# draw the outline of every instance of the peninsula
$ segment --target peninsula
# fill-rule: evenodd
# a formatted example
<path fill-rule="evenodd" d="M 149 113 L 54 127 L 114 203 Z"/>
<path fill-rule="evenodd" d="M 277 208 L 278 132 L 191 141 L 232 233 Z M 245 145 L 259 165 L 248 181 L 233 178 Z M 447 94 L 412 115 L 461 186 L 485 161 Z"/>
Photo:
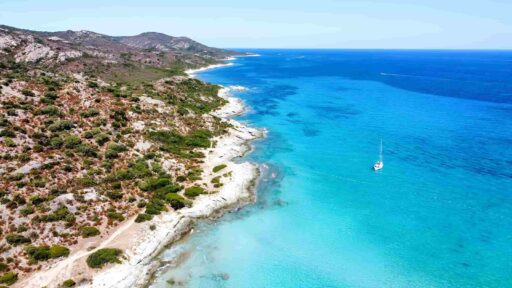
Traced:
<path fill-rule="evenodd" d="M 117 37 L 86 31 L 38 32 L 0 25 L 0 233 L 0 284 L 16 287 L 59 287 L 80 284 L 95 287 L 133 287 L 142 286 L 152 274 L 151 260 L 166 245 L 186 234 L 197 219 L 218 216 L 228 209 L 252 201 L 258 169 L 253 163 L 234 163 L 231 159 L 241 156 L 250 149 L 248 141 L 263 136 L 263 131 L 245 126 L 229 117 L 245 112 L 243 102 L 229 95 L 229 91 L 241 87 L 222 87 L 200 81 L 189 75 L 202 68 L 226 65 L 225 60 L 240 56 L 238 52 L 208 47 L 190 39 L 151 32 L 135 36 Z"/>

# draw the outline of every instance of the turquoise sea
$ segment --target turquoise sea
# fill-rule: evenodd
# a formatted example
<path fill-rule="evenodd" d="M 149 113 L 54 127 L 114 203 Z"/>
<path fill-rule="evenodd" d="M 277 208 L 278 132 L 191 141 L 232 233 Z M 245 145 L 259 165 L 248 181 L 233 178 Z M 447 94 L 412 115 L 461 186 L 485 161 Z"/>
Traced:
<path fill-rule="evenodd" d="M 198 78 L 222 85 L 243 85 L 250 90 L 235 93 L 251 107 L 250 113 L 239 118 L 253 126 L 268 128 L 268 137 L 254 143 L 256 151 L 242 159 L 260 163 L 263 173 L 258 189 L 257 203 L 227 215 L 218 221 L 201 223 L 187 240 L 171 247 L 160 256 L 165 261 L 181 253 L 180 265 L 165 265 L 159 271 L 152 287 L 458 287 L 512 287 L 512 51 L 432 51 L 370 50 L 250 50 L 262 56 L 237 58 L 233 66 L 202 72 Z M 370 169 L 378 157 L 381 138 L 383 142 L 384 169 L 376 173 Z"/>

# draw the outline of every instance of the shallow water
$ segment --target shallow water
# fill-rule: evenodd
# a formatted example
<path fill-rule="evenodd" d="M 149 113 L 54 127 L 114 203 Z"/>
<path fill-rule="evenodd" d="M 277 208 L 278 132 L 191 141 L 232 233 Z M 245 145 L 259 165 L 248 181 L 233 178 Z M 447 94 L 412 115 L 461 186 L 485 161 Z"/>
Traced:
<path fill-rule="evenodd" d="M 251 107 L 252 111 L 239 119 L 269 130 L 268 138 L 255 143 L 255 151 L 245 158 L 261 164 L 264 172 L 258 190 L 258 203 L 223 217 L 220 221 L 200 224 L 188 241 L 170 248 L 161 255 L 164 260 L 186 251 L 188 256 L 177 268 L 170 265 L 160 268 L 153 287 L 169 287 L 168 281 L 190 287 L 512 287 L 512 141 L 512 52 L 297 50 L 260 50 L 261 57 L 238 58 L 233 66 L 200 73 L 200 79 L 224 85 L 244 85 L 249 91 L 234 93 Z M 384 169 L 376 174 L 370 169 L 377 158 L 380 138 L 384 144 Z"/>

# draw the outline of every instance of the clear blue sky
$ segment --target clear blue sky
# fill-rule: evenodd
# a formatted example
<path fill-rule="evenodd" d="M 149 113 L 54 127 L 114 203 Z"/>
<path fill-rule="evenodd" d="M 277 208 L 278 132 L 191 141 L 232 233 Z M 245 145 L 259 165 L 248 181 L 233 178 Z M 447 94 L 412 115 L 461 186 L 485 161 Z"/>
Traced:
<path fill-rule="evenodd" d="M 327 0 L 258 0 L 252 1 L 236 0 L 178 0 L 174 1 L 154 0 L 140 1 L 128 0 L 119 1 L 95 0 L 83 1 L 65 0 L 0 0 L 0 23 L 30 29 L 51 31 L 60 30 L 88 30 L 113 35 L 132 35 L 147 31 L 156 31 L 176 36 L 187 36 L 211 46 L 224 47 L 313 48 L 427 48 L 512 49 L 512 0 L 363 0 L 359 1 Z"/>

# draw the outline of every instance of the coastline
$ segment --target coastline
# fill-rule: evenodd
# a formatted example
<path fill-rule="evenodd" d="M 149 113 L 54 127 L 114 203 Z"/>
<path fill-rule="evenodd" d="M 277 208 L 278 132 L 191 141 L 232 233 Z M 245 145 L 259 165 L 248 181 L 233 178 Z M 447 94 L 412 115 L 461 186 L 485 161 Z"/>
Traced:
<path fill-rule="evenodd" d="M 202 165 L 203 171 L 202 177 L 206 183 L 210 183 L 212 179 L 219 175 L 212 171 L 213 167 L 222 164 L 228 165 L 222 171 L 228 181 L 215 193 L 198 196 L 190 207 L 175 211 L 166 212 L 145 223 L 134 223 L 135 216 L 113 229 L 103 238 L 99 239 L 93 249 L 86 249 L 92 245 L 81 247 L 75 251 L 67 258 L 50 265 L 45 269 L 41 270 L 18 282 L 12 287 L 59 287 L 64 280 L 72 278 L 77 282 L 78 287 L 144 287 L 158 267 L 158 263 L 152 263 L 153 258 L 159 254 L 165 247 L 174 243 L 191 231 L 196 220 L 207 218 L 212 219 L 218 218 L 231 209 L 236 209 L 254 201 L 256 184 L 259 173 L 257 165 L 249 162 L 235 163 L 233 159 L 241 157 L 251 150 L 250 141 L 264 137 L 265 131 L 249 127 L 230 118 L 247 112 L 244 102 L 228 93 L 232 90 L 243 90 L 240 86 L 219 89 L 219 95 L 229 102 L 225 105 L 210 115 L 222 118 L 229 122 L 232 126 L 226 134 L 213 139 L 216 143 L 215 147 L 204 151 L 206 156 Z M 121 264 L 109 265 L 101 270 L 90 269 L 85 263 L 86 256 L 104 247 L 115 247 L 124 251 L 124 259 Z M 203 68 L 185 71 L 190 77 L 194 77 L 194 73 L 220 67 L 233 65 L 233 63 L 211 65 Z M 155 230 L 149 229 L 149 225 L 155 225 Z"/>
<path fill-rule="evenodd" d="M 227 62 L 229 63 L 222 63 L 209 65 L 207 66 L 194 69 L 191 69 L 185 70 L 185 72 L 188 76 L 193 78 L 195 77 L 197 73 L 202 72 L 209 70 L 218 68 L 231 66 L 235 64 L 231 62 Z M 229 57 L 225 59 L 222 60 L 225 61 L 229 61 L 237 59 L 234 57 Z"/>

